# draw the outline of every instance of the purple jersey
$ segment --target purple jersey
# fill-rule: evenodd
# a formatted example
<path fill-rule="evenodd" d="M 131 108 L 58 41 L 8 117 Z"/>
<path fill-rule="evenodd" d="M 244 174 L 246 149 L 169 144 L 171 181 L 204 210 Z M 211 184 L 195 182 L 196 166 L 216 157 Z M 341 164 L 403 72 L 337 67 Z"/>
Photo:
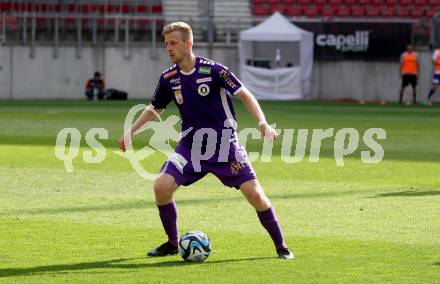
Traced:
<path fill-rule="evenodd" d="M 179 110 L 182 120 L 181 131 L 183 132 L 192 127 L 192 130 L 180 141 L 189 148 L 192 145 L 194 133 L 198 130 L 204 128 L 209 128 L 215 130 L 218 139 L 216 144 L 220 144 L 221 131 L 227 127 L 233 127 L 231 141 L 235 140 L 236 134 L 236 119 L 230 95 L 235 95 L 240 92 L 242 85 L 235 75 L 224 66 L 209 59 L 197 56 L 195 66 L 191 71 L 187 73 L 181 70 L 177 64 L 162 73 L 157 87 L 151 103 L 154 108 L 159 109 L 165 108 L 173 99 Z"/>

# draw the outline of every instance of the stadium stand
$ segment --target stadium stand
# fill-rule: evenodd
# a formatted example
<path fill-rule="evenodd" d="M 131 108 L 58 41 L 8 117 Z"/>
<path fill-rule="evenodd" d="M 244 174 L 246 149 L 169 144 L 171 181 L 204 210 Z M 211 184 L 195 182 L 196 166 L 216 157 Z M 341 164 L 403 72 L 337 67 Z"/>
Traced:
<path fill-rule="evenodd" d="M 251 10 L 254 16 L 262 18 L 278 11 L 289 17 L 295 18 L 299 20 L 303 19 L 318 20 L 333 18 L 374 20 L 379 19 L 402 20 L 410 20 L 414 21 L 414 33 L 416 37 L 429 38 L 430 32 L 431 20 L 438 11 L 440 7 L 440 0 L 250 0 L 251 4 Z"/>
<path fill-rule="evenodd" d="M 440 0 L 402 0 L 400 1 L 394 0 L 305 0 L 251 0 L 251 9 L 254 16 L 267 16 L 278 10 L 287 16 L 296 17 L 300 16 L 313 18 L 318 17 L 371 17 L 369 18 L 382 17 L 413 18 L 421 18 L 428 21 L 437 11 L 440 6 Z"/>
<path fill-rule="evenodd" d="M 118 15 L 122 16 L 129 15 L 133 16 L 156 15 L 162 15 L 162 1 L 158 0 L 130 1 L 42 1 L 21 0 L 17 1 L 4 1 L 0 2 L 0 12 L 19 14 L 26 13 L 29 15 L 29 23 L 31 14 L 36 14 L 37 25 L 37 29 L 47 28 L 49 21 L 46 19 L 53 18 L 55 14 L 61 15 L 63 20 L 62 26 L 72 27 L 76 25 L 77 15 L 81 15 L 83 28 L 87 28 L 91 22 L 91 18 L 96 18 L 99 28 L 108 27 L 114 23 L 114 19 L 105 19 L 109 15 Z M 134 28 L 142 28 L 149 23 L 141 19 L 130 19 L 130 25 Z"/>
<path fill-rule="evenodd" d="M 247 22 L 245 19 L 251 19 L 252 14 L 249 1 L 224 0 L 222 1 L 214 1 L 213 13 L 214 15 L 214 23 L 216 27 L 216 36 L 218 41 L 229 42 L 237 40 L 237 36 L 240 30 L 246 29 L 252 26 L 252 22 L 248 20 Z M 269 8 L 276 12 L 279 7 L 278 0 L 269 0 Z M 228 20 L 232 17 L 241 20 L 233 23 Z M 271 6 L 273 2 L 275 6 Z"/>

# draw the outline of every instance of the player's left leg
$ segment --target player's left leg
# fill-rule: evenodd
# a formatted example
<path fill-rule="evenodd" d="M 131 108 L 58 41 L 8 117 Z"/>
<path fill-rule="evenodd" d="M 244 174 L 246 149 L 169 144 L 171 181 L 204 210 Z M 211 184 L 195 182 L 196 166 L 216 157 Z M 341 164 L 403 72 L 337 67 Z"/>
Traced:
<path fill-rule="evenodd" d="M 417 77 L 415 74 L 412 79 L 411 86 L 412 86 L 413 94 L 413 104 L 416 104 L 417 100 Z"/>
<path fill-rule="evenodd" d="M 280 227 L 278 221 L 275 211 L 257 179 L 252 179 L 247 181 L 246 181 L 240 185 L 240 190 L 246 198 L 251 205 L 256 209 L 258 217 L 260 221 L 263 226 L 268 232 L 272 239 L 276 248 L 278 256 L 284 259 L 293 259 L 294 257 L 293 253 L 288 249 L 285 243 L 283 235 Z"/>

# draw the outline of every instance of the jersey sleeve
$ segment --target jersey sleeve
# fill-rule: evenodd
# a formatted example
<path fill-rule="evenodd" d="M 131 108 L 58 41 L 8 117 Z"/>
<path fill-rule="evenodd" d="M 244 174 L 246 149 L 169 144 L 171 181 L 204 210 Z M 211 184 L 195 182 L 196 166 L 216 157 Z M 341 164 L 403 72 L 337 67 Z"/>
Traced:
<path fill-rule="evenodd" d="M 231 94 L 234 95 L 238 94 L 241 90 L 242 90 L 243 86 L 240 80 L 236 77 L 234 73 L 224 66 L 220 64 L 216 64 L 214 68 L 214 74 L 215 78 L 222 88 L 223 88 Z"/>
<path fill-rule="evenodd" d="M 163 79 L 163 75 L 161 75 L 155 91 L 151 101 L 151 105 L 156 109 L 164 109 L 171 102 L 172 98 L 172 97 L 169 92 L 166 85 L 166 81 Z"/>

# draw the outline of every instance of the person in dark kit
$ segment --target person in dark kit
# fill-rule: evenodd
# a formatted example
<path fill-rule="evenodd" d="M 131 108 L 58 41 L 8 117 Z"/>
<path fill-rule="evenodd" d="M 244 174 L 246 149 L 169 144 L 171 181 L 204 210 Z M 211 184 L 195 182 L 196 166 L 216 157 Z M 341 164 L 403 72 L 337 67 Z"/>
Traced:
<path fill-rule="evenodd" d="M 88 100 L 93 100 L 95 92 L 96 89 L 97 93 L 97 96 L 98 100 L 102 100 L 104 98 L 105 92 L 104 93 L 105 87 L 105 82 L 103 78 L 101 76 L 100 72 L 96 71 L 94 74 L 94 77 L 88 80 L 85 87 L 85 94 Z"/>

